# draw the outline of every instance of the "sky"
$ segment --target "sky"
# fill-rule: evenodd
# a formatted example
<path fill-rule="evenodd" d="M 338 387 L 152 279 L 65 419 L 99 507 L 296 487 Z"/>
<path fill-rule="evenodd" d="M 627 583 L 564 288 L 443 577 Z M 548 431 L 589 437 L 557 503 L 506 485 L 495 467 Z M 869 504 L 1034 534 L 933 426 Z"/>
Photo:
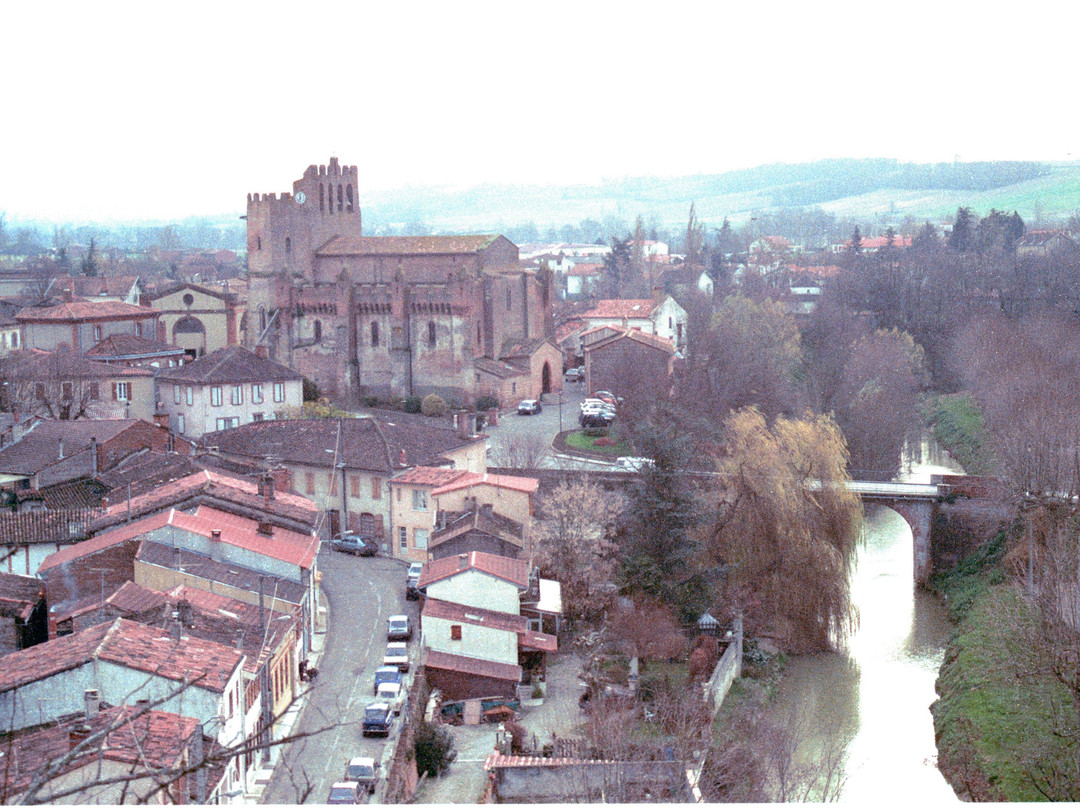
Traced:
<path fill-rule="evenodd" d="M 606 177 L 687 175 L 834 157 L 885 157 L 914 161 L 1079 159 L 1080 106 L 1074 101 L 1074 47 L 1080 4 L 1039 0 L 1006 6 L 969 2 L 842 2 L 571 2 L 188 2 L 182 3 L 21 1 L 4 4 L 3 70 L 5 119 L 0 137 L 0 210 L 11 220 L 35 218 L 76 221 L 161 219 L 243 212 L 247 192 L 288 192 L 307 166 L 333 157 L 359 168 L 361 205 L 386 189 L 410 185 L 594 183 Z"/>

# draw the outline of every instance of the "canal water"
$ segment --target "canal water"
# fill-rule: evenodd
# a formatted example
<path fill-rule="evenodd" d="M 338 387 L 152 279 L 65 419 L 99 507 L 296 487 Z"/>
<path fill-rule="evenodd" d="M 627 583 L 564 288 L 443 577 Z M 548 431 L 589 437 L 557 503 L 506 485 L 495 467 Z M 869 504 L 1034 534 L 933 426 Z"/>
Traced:
<path fill-rule="evenodd" d="M 851 582 L 852 601 L 858 612 L 857 626 L 840 652 L 811 655 L 791 660 L 779 688 L 777 703 L 781 718 L 801 742 L 795 760 L 807 766 L 811 760 L 820 776 L 818 788 L 809 795 L 815 800 L 839 798 L 843 802 L 900 801 L 904 803 L 956 801 L 955 794 L 937 768 L 933 724 L 929 708 L 936 697 L 935 682 L 950 630 L 944 605 L 937 598 L 914 587 L 912 568 L 912 534 L 901 516 L 886 508 L 868 509 Z M 898 480 L 928 482 L 931 473 L 958 473 L 958 467 L 934 445 L 924 443 L 922 457 L 908 464 Z M 830 774 L 828 794 L 819 790 Z"/>

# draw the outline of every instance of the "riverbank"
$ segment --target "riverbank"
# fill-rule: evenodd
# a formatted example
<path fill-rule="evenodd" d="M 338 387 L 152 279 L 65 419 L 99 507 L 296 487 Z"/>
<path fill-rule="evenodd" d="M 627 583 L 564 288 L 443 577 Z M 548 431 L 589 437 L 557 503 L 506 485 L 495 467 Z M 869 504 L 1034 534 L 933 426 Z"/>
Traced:
<path fill-rule="evenodd" d="M 932 706 L 940 769 L 959 796 L 977 801 L 1077 800 L 1077 760 L 1080 717 L 1073 692 L 1054 674 L 1054 658 L 1040 631 L 1038 610 L 1006 572 L 1007 535 L 1003 530 L 950 572 L 936 577 L 931 585 L 948 600 L 951 620 L 956 624 L 937 682 L 938 699 Z"/>

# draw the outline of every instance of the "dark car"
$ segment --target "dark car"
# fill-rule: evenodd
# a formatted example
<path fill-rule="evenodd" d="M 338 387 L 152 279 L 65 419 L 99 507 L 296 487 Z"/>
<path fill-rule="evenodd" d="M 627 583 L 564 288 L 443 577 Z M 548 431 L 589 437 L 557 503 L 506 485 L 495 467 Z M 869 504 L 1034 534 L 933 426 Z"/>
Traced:
<path fill-rule="evenodd" d="M 609 412 L 597 410 L 598 411 L 587 411 L 580 414 L 579 419 L 580 425 L 585 428 L 599 428 L 611 426 L 615 419 L 615 415 Z"/>
<path fill-rule="evenodd" d="M 419 591 L 417 588 L 417 584 L 423 569 L 423 562 L 412 562 L 408 568 L 406 584 L 406 599 L 411 600 L 419 599 Z"/>
<path fill-rule="evenodd" d="M 361 556 L 374 556 L 377 551 L 377 543 L 373 538 L 361 536 L 355 533 L 348 532 L 337 535 L 332 541 L 332 546 L 334 550 Z"/>
<path fill-rule="evenodd" d="M 377 695 L 379 685 L 388 682 L 401 684 L 405 677 L 396 665 L 383 665 L 376 669 L 373 693 Z"/>
<path fill-rule="evenodd" d="M 362 726 L 362 732 L 363 736 L 372 735 L 380 735 L 387 736 L 391 731 L 395 717 L 391 705 L 385 702 L 374 702 L 366 706 Z"/>
<path fill-rule="evenodd" d="M 388 622 L 387 639 L 391 641 L 410 640 L 412 636 L 412 628 L 408 615 L 393 615 L 388 618 Z"/>
<path fill-rule="evenodd" d="M 520 402 L 517 409 L 518 415 L 532 415 L 539 414 L 542 410 L 542 406 L 539 400 L 527 399 Z"/>

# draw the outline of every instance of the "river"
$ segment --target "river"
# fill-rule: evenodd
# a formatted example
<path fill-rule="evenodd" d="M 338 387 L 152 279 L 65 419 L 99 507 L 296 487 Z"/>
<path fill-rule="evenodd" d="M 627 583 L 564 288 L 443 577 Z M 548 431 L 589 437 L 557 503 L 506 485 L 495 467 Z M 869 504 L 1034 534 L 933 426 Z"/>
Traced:
<path fill-rule="evenodd" d="M 804 742 L 796 758 L 803 762 L 831 758 L 838 761 L 833 782 L 838 783 L 840 801 L 936 802 L 956 801 L 957 797 L 936 766 L 937 753 L 930 704 L 936 699 L 935 682 L 950 630 L 944 605 L 935 597 L 916 588 L 913 583 L 911 530 L 900 516 L 887 508 L 870 508 L 867 512 L 851 582 L 852 600 L 858 611 L 858 623 L 841 652 L 817 654 L 792 659 L 781 682 L 776 703 L 786 722 Z M 958 473 L 955 463 L 932 444 L 924 444 L 921 460 L 909 464 L 899 479 L 928 483 L 931 473 Z M 811 796 L 822 799 L 820 790 Z"/>

